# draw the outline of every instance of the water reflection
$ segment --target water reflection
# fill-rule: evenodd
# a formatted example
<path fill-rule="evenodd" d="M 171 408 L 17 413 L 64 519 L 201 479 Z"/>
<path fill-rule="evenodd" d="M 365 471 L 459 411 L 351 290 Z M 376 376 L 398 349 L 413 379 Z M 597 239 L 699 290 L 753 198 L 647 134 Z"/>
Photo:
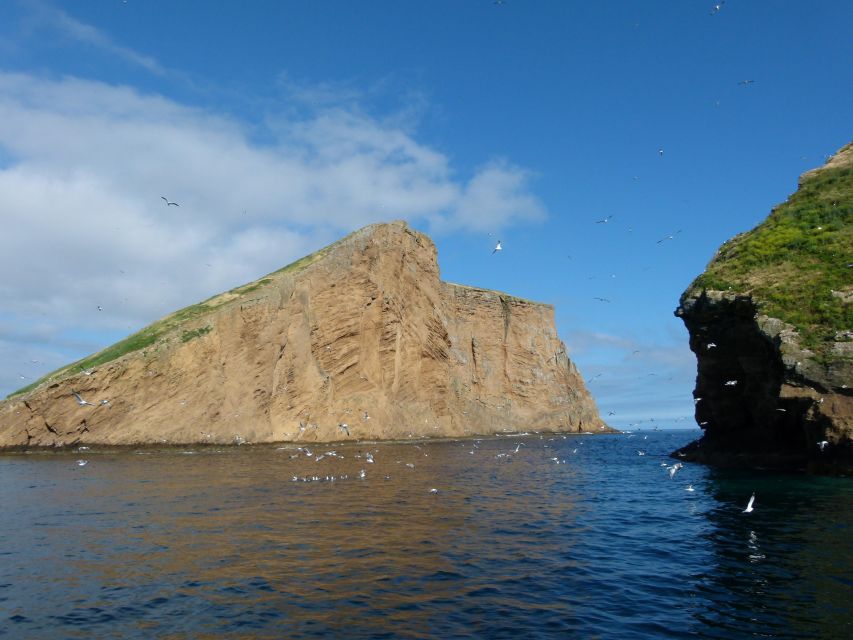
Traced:
<path fill-rule="evenodd" d="M 700 592 L 710 604 L 696 616 L 701 625 L 698 630 L 703 637 L 732 637 L 737 634 L 790 638 L 829 638 L 848 637 L 853 630 L 853 614 L 850 603 L 853 596 L 853 556 L 849 537 L 853 529 L 853 484 L 850 480 L 752 472 L 714 472 L 709 480 L 718 505 L 707 514 L 713 528 L 706 538 L 714 552 L 715 560 L 711 569 L 701 577 Z M 743 514 L 741 505 L 754 490 L 756 494 L 755 511 Z"/>
<path fill-rule="evenodd" d="M 88 453 L 89 465 L 76 467 L 76 456 L 21 456 L 0 458 L 0 494 L 8 517 L 0 525 L 0 617 L 8 622 L 10 637 L 371 637 L 561 637 L 567 634 L 603 637 L 736 637 L 764 633 L 774 637 L 838 637 L 849 625 L 851 486 L 848 481 L 714 472 L 690 464 L 670 479 L 667 453 L 688 440 L 690 435 L 650 434 L 641 442 L 646 456 L 637 456 L 639 436 L 505 438 L 481 441 L 312 447 L 312 456 L 292 448 L 241 448 L 222 450 Z M 740 512 L 753 489 L 757 495 L 755 512 L 746 517 Z"/>

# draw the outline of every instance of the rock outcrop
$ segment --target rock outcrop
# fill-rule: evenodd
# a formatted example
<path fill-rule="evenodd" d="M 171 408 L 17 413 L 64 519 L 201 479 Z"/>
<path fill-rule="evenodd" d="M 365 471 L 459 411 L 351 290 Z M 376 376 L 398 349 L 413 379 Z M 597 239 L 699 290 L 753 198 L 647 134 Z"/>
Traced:
<path fill-rule="evenodd" d="M 429 238 L 399 222 L 369 226 L 267 277 L 178 312 L 98 354 L 60 370 L 0 404 L 0 447 L 48 447 L 82 445 L 299 442 L 465 436 L 529 430 L 609 432 L 555 330 L 552 307 L 492 291 L 441 282 L 435 246 Z"/>
<path fill-rule="evenodd" d="M 823 167 L 802 175 L 798 191 L 753 230 L 726 242 L 700 277 L 684 293 L 675 314 L 682 318 L 689 332 L 691 349 L 697 356 L 698 372 L 694 396 L 696 420 L 705 432 L 702 438 L 675 454 L 683 458 L 729 466 L 759 466 L 833 473 L 853 472 L 853 311 L 850 304 L 853 291 L 853 145 L 847 145 Z"/>

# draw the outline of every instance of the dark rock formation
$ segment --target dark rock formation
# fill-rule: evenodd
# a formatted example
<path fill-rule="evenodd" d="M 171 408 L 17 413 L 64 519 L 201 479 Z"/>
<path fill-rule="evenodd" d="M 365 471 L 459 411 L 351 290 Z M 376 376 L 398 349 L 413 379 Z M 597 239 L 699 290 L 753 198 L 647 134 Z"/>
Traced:
<path fill-rule="evenodd" d="M 805 469 L 816 472 L 843 473 L 853 472 L 853 337 L 850 302 L 853 277 L 853 146 L 847 145 L 824 168 L 804 174 L 799 191 L 755 229 L 726 243 L 705 271 L 684 294 L 675 315 L 681 317 L 690 333 L 690 346 L 697 358 L 697 379 L 694 394 L 696 420 L 705 432 L 702 439 L 675 453 L 679 457 L 718 465 Z"/>

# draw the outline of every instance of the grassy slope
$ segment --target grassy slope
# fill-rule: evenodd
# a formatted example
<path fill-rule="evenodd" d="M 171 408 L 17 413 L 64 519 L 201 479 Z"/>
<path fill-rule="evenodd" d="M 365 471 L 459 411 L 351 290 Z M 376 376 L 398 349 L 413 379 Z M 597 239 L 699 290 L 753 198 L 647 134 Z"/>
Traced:
<path fill-rule="evenodd" d="M 849 165 L 824 169 L 805 177 L 798 191 L 774 210 L 766 220 L 754 229 L 725 243 L 703 273 L 693 283 L 683 295 L 687 296 L 705 289 L 750 293 L 758 301 L 761 312 L 797 326 L 803 344 L 825 357 L 825 348 L 837 331 L 853 329 L 853 309 L 831 292 L 849 289 L 853 280 L 853 234 L 853 165 Z"/>
<path fill-rule="evenodd" d="M 101 351 L 56 370 L 30 384 L 10 394 L 8 398 L 29 392 L 49 380 L 70 376 L 115 360 L 129 353 L 142 350 L 153 345 L 190 324 L 197 324 L 205 317 L 227 303 L 240 300 L 246 295 L 272 282 L 275 276 L 287 273 L 294 273 L 315 262 L 347 238 L 344 238 L 314 253 L 304 257 L 262 278 L 213 297 L 203 302 L 184 308 L 165 317 Z M 208 325 L 183 331 L 179 338 L 184 342 L 205 334 L 211 329 Z"/>

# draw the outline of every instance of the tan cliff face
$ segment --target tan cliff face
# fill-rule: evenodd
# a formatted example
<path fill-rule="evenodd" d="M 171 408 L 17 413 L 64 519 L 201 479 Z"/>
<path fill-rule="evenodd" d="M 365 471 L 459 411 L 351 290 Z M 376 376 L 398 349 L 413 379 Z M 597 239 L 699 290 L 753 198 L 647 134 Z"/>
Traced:
<path fill-rule="evenodd" d="M 551 307 L 495 292 L 441 282 L 435 246 L 429 238 L 400 223 L 367 226 L 324 251 L 322 256 L 297 269 L 274 273 L 240 293 L 217 298 L 214 310 L 176 328 L 151 345 L 85 372 L 51 378 L 34 390 L 0 403 L 0 447 L 17 447 L 170 443 L 315 442 L 355 439 L 397 439 L 413 437 L 453 437 L 531 430 L 609 432 L 557 335 Z M 78 404 L 73 392 L 96 406 Z"/>

